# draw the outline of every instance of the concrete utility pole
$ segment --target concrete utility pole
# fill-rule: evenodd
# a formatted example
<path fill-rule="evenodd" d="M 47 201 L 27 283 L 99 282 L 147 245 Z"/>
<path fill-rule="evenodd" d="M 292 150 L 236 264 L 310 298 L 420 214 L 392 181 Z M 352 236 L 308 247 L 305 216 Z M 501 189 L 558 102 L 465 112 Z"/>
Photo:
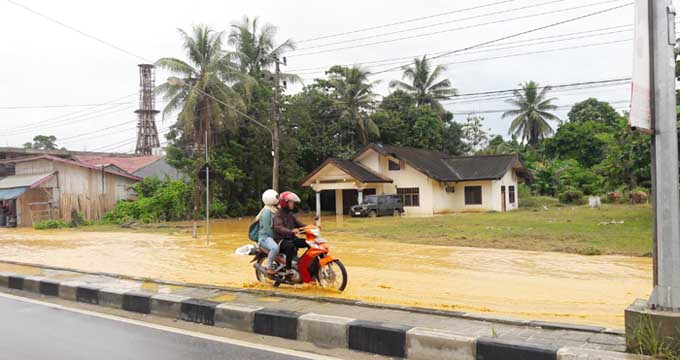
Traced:
<path fill-rule="evenodd" d="M 210 186 L 209 153 L 208 140 L 209 134 L 206 129 L 205 136 L 205 150 L 206 172 L 206 246 L 209 246 L 210 242 L 210 225 L 209 221 L 210 201 Z"/>
<path fill-rule="evenodd" d="M 279 192 L 280 157 L 280 124 L 281 120 L 280 97 L 280 76 L 281 78 L 280 64 L 286 65 L 286 58 L 284 57 L 282 63 L 276 55 L 273 59 L 275 63 L 274 84 L 274 94 L 272 114 L 273 123 L 272 136 L 273 167 L 272 170 L 272 189 Z"/>
<path fill-rule="evenodd" d="M 680 311 L 680 210 L 678 184 L 678 144 L 676 120 L 675 79 L 675 11 L 670 0 L 649 0 L 650 59 L 652 134 L 652 187 L 654 211 L 654 289 L 648 303 L 652 308 L 663 310 Z"/>

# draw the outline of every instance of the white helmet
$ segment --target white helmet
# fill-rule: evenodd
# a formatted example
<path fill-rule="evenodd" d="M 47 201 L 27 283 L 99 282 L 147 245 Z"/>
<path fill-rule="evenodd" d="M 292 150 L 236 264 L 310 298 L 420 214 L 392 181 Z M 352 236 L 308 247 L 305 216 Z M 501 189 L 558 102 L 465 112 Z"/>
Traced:
<path fill-rule="evenodd" d="M 278 205 L 279 200 L 279 196 L 278 192 L 272 189 L 267 189 L 262 195 L 262 200 L 265 205 L 274 206 Z"/>

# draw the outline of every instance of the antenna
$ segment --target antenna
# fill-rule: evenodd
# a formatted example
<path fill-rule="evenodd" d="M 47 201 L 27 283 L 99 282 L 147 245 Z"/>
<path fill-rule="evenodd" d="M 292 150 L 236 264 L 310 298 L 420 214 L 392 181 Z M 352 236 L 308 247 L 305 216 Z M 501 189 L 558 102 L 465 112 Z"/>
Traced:
<path fill-rule="evenodd" d="M 157 128 L 155 121 L 155 116 L 159 111 L 155 110 L 155 98 L 154 94 L 155 80 L 155 76 L 154 65 L 150 64 L 139 64 L 140 78 L 139 109 L 134 112 L 138 115 L 137 134 L 137 141 L 135 153 L 138 155 L 152 155 L 155 149 L 160 147 Z"/>

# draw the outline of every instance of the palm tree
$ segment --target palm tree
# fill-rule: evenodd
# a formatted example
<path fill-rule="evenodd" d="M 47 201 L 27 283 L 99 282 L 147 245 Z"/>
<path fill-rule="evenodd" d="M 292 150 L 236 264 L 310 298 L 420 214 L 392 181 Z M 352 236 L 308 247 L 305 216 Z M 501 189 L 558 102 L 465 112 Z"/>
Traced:
<path fill-rule="evenodd" d="M 212 136 L 204 136 L 212 133 L 212 128 L 234 125 L 236 116 L 232 110 L 245 107 L 240 95 L 228 84 L 245 80 L 238 69 L 229 59 L 222 47 L 224 34 L 201 25 L 193 27 L 191 35 L 178 28 L 189 61 L 185 61 L 175 58 L 161 58 L 155 63 L 159 67 L 165 69 L 176 75 L 178 81 L 165 83 L 157 87 L 156 91 L 162 95 L 167 104 L 163 111 L 163 117 L 178 112 L 177 125 L 186 134 L 190 134 L 196 152 L 210 144 Z M 197 219 L 200 196 L 200 179 L 196 175 L 194 201 L 194 223 Z M 200 161 L 196 161 L 196 170 L 201 167 Z"/>
<path fill-rule="evenodd" d="M 442 109 L 439 100 L 448 99 L 457 94 L 457 90 L 453 88 L 449 79 L 437 80 L 446 70 L 445 65 L 438 65 L 432 70 L 428 59 L 424 55 L 422 59 L 415 58 L 413 65 L 404 67 L 402 79 L 407 79 L 407 82 L 396 80 L 391 81 L 389 87 L 402 90 L 414 96 L 417 105 L 430 105 L 438 109 Z"/>
<path fill-rule="evenodd" d="M 510 117 L 514 117 L 509 129 L 509 134 L 514 135 L 526 142 L 534 148 L 540 141 L 555 132 L 548 121 L 559 121 L 558 117 L 548 111 L 557 110 L 557 106 L 551 103 L 557 98 L 547 98 L 548 93 L 552 88 L 546 85 L 540 92 L 538 91 L 539 85 L 533 81 L 524 83 L 521 90 L 514 90 L 514 98 L 505 101 L 517 107 L 517 109 L 507 111 L 502 114 L 502 118 Z"/>
<path fill-rule="evenodd" d="M 373 134 L 379 137 L 379 129 L 367 113 L 373 108 L 373 103 L 375 95 L 372 90 L 377 81 L 369 82 L 368 79 L 370 72 L 362 69 L 358 66 L 349 67 L 341 66 L 334 66 L 326 72 L 329 74 L 329 85 L 334 89 L 336 106 L 341 110 L 341 119 L 350 123 L 356 124 L 360 137 L 361 144 L 364 145 L 368 144 L 370 135 Z"/>
<path fill-rule="evenodd" d="M 295 46 L 292 40 L 288 39 L 279 45 L 275 45 L 275 38 L 278 28 L 268 22 L 260 28 L 257 16 L 251 20 L 245 15 L 241 21 L 232 25 L 232 29 L 228 37 L 228 44 L 234 47 L 237 50 L 232 55 L 239 59 L 240 70 L 254 77 L 260 79 L 266 74 L 271 66 L 287 51 L 295 50 Z"/>

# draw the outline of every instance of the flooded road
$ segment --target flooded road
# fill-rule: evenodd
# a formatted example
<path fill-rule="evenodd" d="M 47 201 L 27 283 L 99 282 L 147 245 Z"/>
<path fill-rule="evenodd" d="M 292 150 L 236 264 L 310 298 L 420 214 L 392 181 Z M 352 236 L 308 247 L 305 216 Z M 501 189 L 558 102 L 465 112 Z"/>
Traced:
<path fill-rule="evenodd" d="M 558 253 L 452 247 L 407 244 L 363 238 L 347 238 L 347 233 L 333 233 L 334 224 L 327 223 L 329 230 L 321 234 L 331 243 L 331 253 L 342 260 L 349 272 L 349 284 L 346 291 L 340 294 L 313 287 L 280 288 L 285 291 L 314 296 L 339 297 L 365 301 L 463 311 L 509 317 L 579 323 L 623 328 L 623 311 L 635 298 L 647 298 L 651 290 L 652 259 L 621 256 L 586 256 Z M 119 232 L 86 232 L 74 230 L 38 231 L 31 229 L 0 229 L 0 259 L 92 271 L 97 271 L 170 280 L 249 288 L 262 286 L 256 283 L 250 257 L 234 255 L 234 249 L 249 242 L 246 238 L 247 221 L 228 220 L 215 223 L 211 228 L 211 245 L 206 248 L 204 238 L 194 239 L 184 234 L 174 236 L 158 234 Z"/>

